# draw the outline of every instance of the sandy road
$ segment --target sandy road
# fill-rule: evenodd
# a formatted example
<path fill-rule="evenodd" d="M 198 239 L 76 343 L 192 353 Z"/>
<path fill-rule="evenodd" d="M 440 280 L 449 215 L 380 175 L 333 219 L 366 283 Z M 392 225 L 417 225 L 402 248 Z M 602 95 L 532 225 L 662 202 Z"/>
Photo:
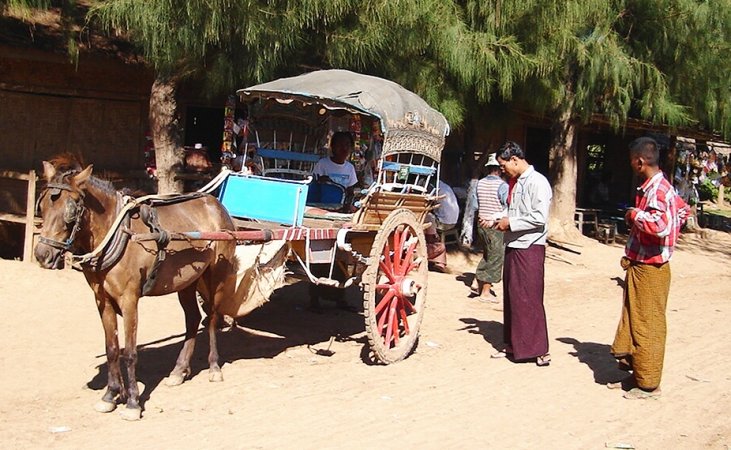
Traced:
<path fill-rule="evenodd" d="M 546 301 L 553 362 L 549 368 L 489 359 L 502 334 L 502 312 L 467 298 L 461 274 L 473 270 L 475 259 L 451 254 L 451 274 L 430 274 L 428 304 L 417 352 L 403 362 L 387 367 L 367 365 L 363 360 L 365 340 L 361 315 L 333 310 L 319 316 L 305 311 L 306 289 L 295 285 L 241 321 L 245 329 L 221 333 L 220 346 L 225 382 L 209 384 L 206 372 L 207 339 L 201 334 L 194 357 L 193 377 L 180 387 L 168 388 L 162 381 L 173 365 L 182 340 L 183 317 L 174 297 L 148 298 L 141 300 L 138 375 L 144 386 L 144 420 L 128 424 L 113 414 L 96 414 L 91 406 L 101 396 L 106 376 L 102 329 L 89 290 L 80 274 L 72 271 L 52 272 L 18 262 L 0 261 L 0 343 L 0 448 L 211 448 L 460 448 L 603 448 L 608 444 L 630 444 L 637 448 L 728 448 L 731 444 L 731 311 L 731 236 L 714 232 L 707 240 L 686 236 L 673 261 L 673 282 L 668 314 L 669 332 L 662 400 L 628 401 L 603 385 L 621 375 L 608 352 L 620 310 L 621 247 L 587 243 L 580 256 L 554 250 L 548 252 Z M 326 347 L 333 336 L 332 357 L 318 356 L 312 350 Z"/>

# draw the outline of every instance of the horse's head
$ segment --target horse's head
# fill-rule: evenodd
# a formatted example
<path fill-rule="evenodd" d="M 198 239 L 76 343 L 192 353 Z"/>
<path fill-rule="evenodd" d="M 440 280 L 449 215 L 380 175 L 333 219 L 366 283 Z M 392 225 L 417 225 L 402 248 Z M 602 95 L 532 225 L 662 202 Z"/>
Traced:
<path fill-rule="evenodd" d="M 65 170 L 48 162 L 44 161 L 44 177 L 47 183 L 38 200 L 36 207 L 37 213 L 43 218 L 43 225 L 38 243 L 35 249 L 35 256 L 43 268 L 59 269 L 64 267 L 63 257 L 64 253 L 75 248 L 75 241 L 85 219 L 86 209 L 84 205 L 85 192 L 84 187 L 92 172 L 92 165 L 80 171 L 80 166 Z"/>

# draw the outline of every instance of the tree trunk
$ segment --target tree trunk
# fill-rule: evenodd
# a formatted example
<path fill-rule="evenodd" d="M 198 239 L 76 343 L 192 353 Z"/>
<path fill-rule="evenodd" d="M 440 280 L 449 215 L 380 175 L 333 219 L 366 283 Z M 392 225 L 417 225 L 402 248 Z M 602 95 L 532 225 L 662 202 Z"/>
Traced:
<path fill-rule="evenodd" d="M 663 169 L 664 172 L 671 184 L 674 184 L 674 179 L 675 171 L 677 160 L 677 136 L 672 135 L 670 138 L 670 142 Z"/>
<path fill-rule="evenodd" d="M 551 146 L 549 150 L 549 169 L 553 191 L 553 199 L 551 205 L 549 217 L 549 237 L 554 240 L 569 242 L 580 240 L 581 234 L 575 224 L 574 217 L 576 206 L 577 178 L 576 122 L 571 105 L 563 108 L 552 127 L 551 134 Z"/>
<path fill-rule="evenodd" d="M 720 181 L 719 186 L 717 200 L 717 205 L 720 209 L 724 207 L 724 199 L 725 189 L 724 184 Z"/>
<path fill-rule="evenodd" d="M 179 193 L 183 192 L 183 181 L 175 179 L 176 173 L 182 170 L 184 158 L 184 153 L 180 137 L 180 127 L 176 94 L 177 83 L 175 79 L 158 75 L 151 88 L 149 119 L 151 131 L 155 149 L 156 167 L 156 173 L 158 180 L 158 194 Z"/>

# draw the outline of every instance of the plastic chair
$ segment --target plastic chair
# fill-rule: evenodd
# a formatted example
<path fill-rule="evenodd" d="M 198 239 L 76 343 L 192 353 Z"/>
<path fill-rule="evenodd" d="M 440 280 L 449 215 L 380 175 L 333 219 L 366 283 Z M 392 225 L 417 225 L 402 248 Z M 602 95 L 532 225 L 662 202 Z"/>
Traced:
<path fill-rule="evenodd" d="M 346 190 L 344 186 L 333 182 L 319 182 L 315 181 L 310 184 L 306 201 L 308 205 L 317 207 L 328 210 L 337 211 L 342 210 L 346 196 Z"/>

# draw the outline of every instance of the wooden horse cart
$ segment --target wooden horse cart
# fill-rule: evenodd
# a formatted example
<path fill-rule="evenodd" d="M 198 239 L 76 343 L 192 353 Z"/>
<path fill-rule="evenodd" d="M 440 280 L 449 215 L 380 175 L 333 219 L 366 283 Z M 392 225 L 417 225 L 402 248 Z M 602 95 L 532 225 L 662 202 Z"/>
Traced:
<path fill-rule="evenodd" d="M 209 317 L 209 381 L 223 381 L 216 341 L 217 322 L 221 316 L 242 317 L 265 302 L 283 284 L 286 273 L 297 272 L 311 282 L 311 293 L 358 285 L 362 288 L 366 334 L 375 359 L 385 364 L 401 361 L 415 348 L 425 308 L 428 266 L 424 231 L 428 213 L 437 206 L 440 157 L 449 128 L 445 118 L 416 95 L 390 81 L 341 70 L 328 70 L 277 80 L 238 91 L 240 101 L 249 108 L 242 142 L 237 146 L 243 160 L 240 171 L 225 169 L 197 193 L 132 198 L 107 181 L 93 176 L 93 166 L 84 167 L 70 155 L 62 154 L 43 162 L 43 188 L 35 207 L 43 223 L 34 254 L 42 268 L 62 269 L 66 257 L 82 272 L 94 295 L 104 330 L 108 371 L 107 390 L 93 409 L 107 414 L 123 402 L 127 406 L 119 412 L 125 420 L 140 420 L 143 411 L 136 379 L 138 303 L 142 296 L 162 296 L 176 292 L 185 316 L 186 331 L 182 349 L 165 384 L 180 385 L 191 373 L 191 359 L 201 319 L 197 295 Z M 357 165 L 372 169 L 355 182 L 355 168 L 343 163 L 346 136 L 358 156 Z M 319 171 L 322 164 L 348 170 L 347 187 L 337 183 L 340 173 Z M 327 143 L 338 132 L 335 159 L 328 160 Z M 125 343 L 122 351 L 118 337 L 117 315 L 122 316 Z M 126 365 L 126 381 L 121 367 L 122 360 Z"/>
<path fill-rule="evenodd" d="M 425 307 L 427 284 L 427 252 L 424 234 L 426 214 L 437 205 L 440 156 L 450 127 L 444 117 L 415 94 L 390 81 L 343 70 L 324 70 L 262 84 L 237 91 L 239 100 L 248 107 L 249 132 L 239 148 L 244 160 L 242 172 L 226 172 L 215 182 L 219 199 L 234 219 L 237 231 L 173 233 L 176 239 L 237 240 L 240 258 L 249 261 L 239 269 L 240 279 L 236 294 L 221 311 L 235 317 L 245 314 L 266 299 L 282 280 L 285 262 L 296 265 L 311 283 L 339 288 L 358 283 L 362 287 L 365 326 L 370 346 L 378 361 L 388 364 L 404 359 L 415 347 Z M 359 197 L 353 202 L 335 187 L 313 181 L 312 167 L 326 152 L 327 137 L 339 128 L 367 120 L 372 122 L 375 134 L 382 136 L 381 155 L 370 153 L 375 174 L 371 184 L 360 189 Z M 155 236 L 135 236 L 139 241 Z M 312 273 L 315 266 L 326 269 Z"/>

